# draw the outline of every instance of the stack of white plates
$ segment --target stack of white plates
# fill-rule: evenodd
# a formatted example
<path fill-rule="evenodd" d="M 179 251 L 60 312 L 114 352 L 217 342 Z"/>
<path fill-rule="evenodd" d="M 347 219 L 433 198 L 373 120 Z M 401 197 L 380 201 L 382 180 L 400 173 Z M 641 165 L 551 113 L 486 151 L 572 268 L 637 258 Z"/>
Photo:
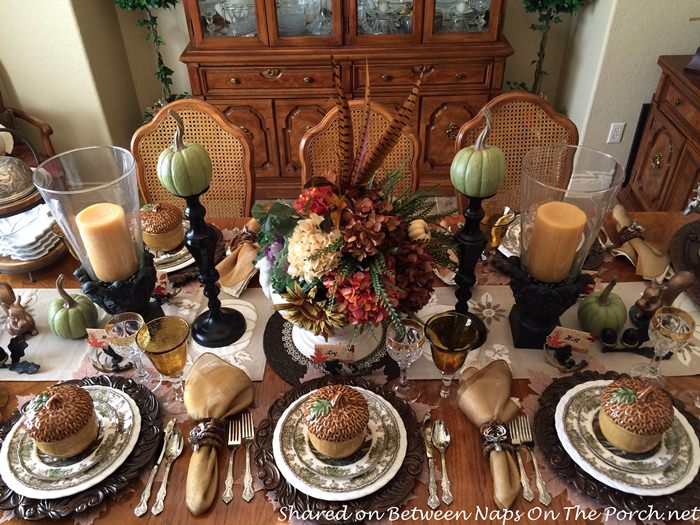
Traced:
<path fill-rule="evenodd" d="M 55 222 L 46 204 L 42 204 L 22 213 L 6 218 L 0 219 L 0 256 L 7 257 L 22 261 L 28 261 L 38 259 L 45 256 L 61 242 L 60 238 L 52 232 L 52 228 Z"/>

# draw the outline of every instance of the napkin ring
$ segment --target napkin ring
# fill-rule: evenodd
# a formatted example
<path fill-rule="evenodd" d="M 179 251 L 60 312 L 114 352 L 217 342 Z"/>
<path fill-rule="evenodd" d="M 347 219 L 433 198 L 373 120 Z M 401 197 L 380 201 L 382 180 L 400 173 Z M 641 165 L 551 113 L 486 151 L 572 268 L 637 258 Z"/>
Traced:
<path fill-rule="evenodd" d="M 496 420 L 483 424 L 480 428 L 483 455 L 488 458 L 492 451 L 499 451 L 507 450 L 512 453 L 513 449 L 510 435 L 506 426 L 500 421 Z"/>
<path fill-rule="evenodd" d="M 223 419 L 208 418 L 207 419 L 199 420 L 189 433 L 188 441 L 192 446 L 194 452 L 197 452 L 200 446 L 209 446 L 218 449 L 224 445 L 226 430 L 226 424 Z"/>
<path fill-rule="evenodd" d="M 630 224 L 620 229 L 618 233 L 621 243 L 621 245 L 635 238 L 642 238 L 642 235 L 646 230 L 634 220 Z"/>

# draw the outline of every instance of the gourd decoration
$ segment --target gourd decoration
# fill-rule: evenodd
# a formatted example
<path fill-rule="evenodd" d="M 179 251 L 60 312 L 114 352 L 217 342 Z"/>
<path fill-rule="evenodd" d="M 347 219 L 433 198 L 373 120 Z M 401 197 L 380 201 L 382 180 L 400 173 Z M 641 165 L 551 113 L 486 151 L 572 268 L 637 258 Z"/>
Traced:
<path fill-rule="evenodd" d="M 173 109 L 168 112 L 175 119 L 177 126 L 173 141 L 173 146 L 162 151 L 159 157 L 157 165 L 157 174 L 161 183 L 170 193 L 183 198 L 201 194 L 209 187 L 212 175 L 212 165 L 210 157 L 206 150 L 199 144 L 183 142 L 184 130 L 184 124 L 181 118 Z"/>
<path fill-rule="evenodd" d="M 49 305 L 48 321 L 50 330 L 57 336 L 67 339 L 76 339 L 86 336 L 88 328 L 95 328 L 97 324 L 98 313 L 96 307 L 88 297 L 79 294 L 71 296 L 63 288 L 64 275 L 60 274 L 56 281 L 56 288 L 60 296 Z"/>
<path fill-rule="evenodd" d="M 617 284 L 617 279 L 613 278 L 609 284 L 602 291 L 590 293 L 580 304 L 578 308 L 578 319 L 583 329 L 595 335 L 600 335 L 607 328 L 613 329 L 618 334 L 625 324 L 627 313 L 627 309 L 623 301 L 620 296 L 612 292 L 613 287 Z"/>
<path fill-rule="evenodd" d="M 408 235 L 411 240 L 416 242 L 425 241 L 429 241 L 431 238 L 431 233 L 428 225 L 426 221 L 422 219 L 417 219 L 410 222 L 408 226 Z"/>
<path fill-rule="evenodd" d="M 479 135 L 474 145 L 463 148 L 455 155 L 450 168 L 450 175 L 452 184 L 461 194 L 471 197 L 485 198 L 493 196 L 498 190 L 505 178 L 507 170 L 505 156 L 502 150 L 495 146 L 486 145 L 486 141 L 492 129 L 493 123 L 491 112 L 485 107 L 481 110 L 486 120 L 486 125 Z"/>

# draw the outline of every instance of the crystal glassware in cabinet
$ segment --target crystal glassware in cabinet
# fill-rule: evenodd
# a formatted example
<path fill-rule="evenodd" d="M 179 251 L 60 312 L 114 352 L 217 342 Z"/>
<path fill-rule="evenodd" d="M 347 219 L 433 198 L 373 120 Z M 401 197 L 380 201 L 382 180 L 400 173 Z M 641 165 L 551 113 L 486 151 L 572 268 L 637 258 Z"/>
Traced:
<path fill-rule="evenodd" d="M 359 0 L 357 4 L 357 16 L 360 35 L 409 34 L 412 32 L 413 24 L 413 1 L 382 0 Z"/>
<path fill-rule="evenodd" d="M 488 30 L 488 17 L 491 6 L 491 0 L 436 0 L 433 22 L 433 31 L 436 33 L 451 33 L 484 32 Z"/>
<path fill-rule="evenodd" d="M 231 37 L 252 37 L 257 36 L 257 23 L 256 6 L 253 0 L 226 0 L 222 4 L 227 24 L 225 35 Z"/>

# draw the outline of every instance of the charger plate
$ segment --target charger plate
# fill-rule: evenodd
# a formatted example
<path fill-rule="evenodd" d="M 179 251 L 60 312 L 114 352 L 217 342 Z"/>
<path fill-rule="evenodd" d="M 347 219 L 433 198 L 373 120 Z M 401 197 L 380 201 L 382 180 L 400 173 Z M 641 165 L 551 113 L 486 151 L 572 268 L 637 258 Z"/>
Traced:
<path fill-rule="evenodd" d="M 141 417 L 141 424 L 137 439 L 132 451 L 120 466 L 100 482 L 74 495 L 48 499 L 38 499 L 22 496 L 8 487 L 4 474 L 0 480 L 0 509 L 12 511 L 16 518 L 35 520 L 46 519 L 59 519 L 76 513 L 80 513 L 102 504 L 105 499 L 118 497 L 137 478 L 144 467 L 151 464 L 161 442 L 162 424 L 158 416 L 159 404 L 153 393 L 144 386 L 124 377 L 104 375 L 65 382 L 82 386 L 90 386 L 94 385 L 113 388 L 125 393 L 134 403 Z M 23 415 L 18 409 L 0 427 L 0 442 L 3 446 L 13 428 Z"/>
<path fill-rule="evenodd" d="M 309 512 L 320 518 L 315 522 L 322 524 L 344 524 L 349 522 L 362 521 L 361 517 L 372 511 L 383 512 L 392 507 L 401 507 L 411 494 L 422 470 L 425 456 L 425 450 L 420 430 L 420 426 L 409 404 L 395 396 L 390 389 L 359 377 L 326 376 L 299 384 L 272 404 L 268 412 L 268 417 L 261 422 L 255 436 L 256 451 L 254 456 L 259 476 L 265 490 L 269 491 L 282 508 L 291 506 L 298 513 Z M 376 492 L 360 498 L 342 502 L 322 500 L 306 494 L 294 487 L 283 475 L 276 462 L 273 447 L 275 429 L 286 410 L 304 396 L 317 389 L 330 384 L 345 384 L 361 388 L 382 398 L 391 405 L 398 415 L 406 432 L 406 453 L 399 469 L 390 481 Z M 323 512 L 345 507 L 345 513 L 336 513 L 332 517 Z M 343 514 L 342 518 L 337 514 Z"/>
<path fill-rule="evenodd" d="M 535 416 L 534 430 L 536 443 L 547 458 L 554 473 L 567 483 L 605 505 L 627 512 L 647 510 L 651 507 L 663 516 L 672 511 L 677 511 L 679 515 L 686 511 L 692 511 L 700 500 L 700 476 L 696 476 L 686 487 L 672 494 L 657 496 L 644 496 L 632 494 L 610 486 L 588 472 L 575 462 L 567 452 L 558 435 L 555 423 L 556 410 L 560 400 L 573 388 L 586 382 L 604 380 L 614 380 L 628 375 L 610 371 L 604 374 L 591 371 L 584 371 L 553 381 L 542 394 L 539 400 L 540 407 Z M 685 418 L 697 437 L 700 432 L 700 421 L 685 410 L 681 402 L 672 398 L 675 407 Z"/>

